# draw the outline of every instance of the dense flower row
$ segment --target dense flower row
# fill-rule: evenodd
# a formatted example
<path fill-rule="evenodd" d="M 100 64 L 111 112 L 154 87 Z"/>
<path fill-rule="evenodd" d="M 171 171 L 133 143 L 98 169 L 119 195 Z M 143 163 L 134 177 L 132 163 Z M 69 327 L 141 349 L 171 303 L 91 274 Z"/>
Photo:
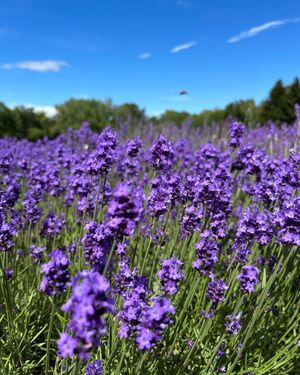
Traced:
<path fill-rule="evenodd" d="M 31 314 L 37 314 L 37 324 L 44 319 L 48 307 L 53 306 L 47 331 L 45 355 L 46 371 L 62 371 L 68 358 L 81 360 L 86 366 L 86 374 L 116 373 L 121 371 L 122 361 L 133 364 L 133 358 L 138 361 L 137 371 L 157 373 L 163 366 L 166 373 L 208 373 L 206 366 L 214 365 L 215 373 L 251 370 L 260 365 L 256 357 L 255 339 L 263 327 L 256 323 L 255 319 L 270 327 L 268 339 L 277 341 L 275 331 L 296 324 L 293 311 L 278 325 L 267 315 L 270 311 L 273 317 L 280 315 L 277 303 L 284 310 L 285 297 L 289 295 L 292 311 L 299 300 L 299 254 L 295 256 L 295 250 L 300 244 L 300 147 L 297 141 L 298 117 L 294 126 L 277 128 L 272 124 L 248 132 L 245 125 L 237 122 L 228 123 L 228 133 L 204 144 L 205 130 L 192 129 L 188 123 L 176 131 L 177 139 L 160 134 L 151 126 L 145 135 L 142 128 L 134 138 L 125 139 L 109 126 L 100 134 L 93 133 L 87 123 L 53 140 L 44 139 L 33 143 L 11 139 L 0 139 L 0 240 L 1 276 L 5 282 L 0 294 L 3 319 L 10 328 L 15 324 L 10 318 L 22 310 L 21 297 L 37 296 L 45 301 Z M 16 292 L 16 311 L 11 311 L 12 292 Z M 9 342 L 14 342 L 11 328 L 6 334 Z M 43 328 L 33 341 L 42 340 Z M 295 352 L 291 366 L 300 356 Z M 263 354 L 267 366 L 269 354 Z M 57 358 L 53 345 L 57 341 Z M 246 347 L 250 337 L 252 347 Z M 215 341 L 222 334 L 222 342 Z M 290 337 L 296 330 L 289 329 Z M 248 362 L 244 361 L 246 351 Z"/>

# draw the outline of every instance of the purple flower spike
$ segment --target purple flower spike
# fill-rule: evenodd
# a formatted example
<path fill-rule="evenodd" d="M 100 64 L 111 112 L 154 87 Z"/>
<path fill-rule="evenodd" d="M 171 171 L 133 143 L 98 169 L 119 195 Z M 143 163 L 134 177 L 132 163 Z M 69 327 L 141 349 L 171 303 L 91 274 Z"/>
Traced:
<path fill-rule="evenodd" d="M 95 360 L 95 361 L 89 364 L 86 368 L 86 375 L 101 375 L 103 370 L 102 362 L 99 360 Z"/>
<path fill-rule="evenodd" d="M 196 245 L 197 252 L 196 259 L 191 266 L 198 271 L 203 274 L 209 275 L 213 270 L 214 265 L 218 262 L 218 254 L 219 250 L 217 242 L 214 239 L 214 237 L 210 231 L 207 230 L 202 233 L 202 239 Z"/>
<path fill-rule="evenodd" d="M 127 184 L 123 183 L 119 183 L 113 193 L 112 198 L 107 210 L 109 220 L 108 221 L 108 225 L 112 231 L 112 232 L 116 233 L 118 237 L 131 236 L 133 235 L 137 224 L 139 221 L 143 211 L 143 198 L 139 191 L 133 192 L 131 188 Z"/>
<path fill-rule="evenodd" d="M 50 212 L 47 216 L 43 222 L 41 232 L 41 236 L 47 238 L 53 238 L 60 234 L 65 223 L 65 222 L 54 213 Z"/>
<path fill-rule="evenodd" d="M 93 348 L 97 348 L 100 344 L 100 338 L 106 334 L 107 330 L 106 323 L 103 314 L 114 312 L 114 300 L 110 294 L 110 286 L 106 279 L 101 275 L 95 272 L 82 271 L 76 275 L 72 282 L 72 294 L 68 301 L 62 307 L 63 311 L 71 313 L 71 319 L 67 326 L 67 331 L 61 334 L 58 344 L 58 352 L 61 357 L 71 357 L 76 354 L 81 359 L 88 359 Z"/>
<path fill-rule="evenodd" d="M 139 137 L 138 136 L 134 139 L 132 139 L 127 142 L 126 147 L 126 151 L 128 155 L 128 156 L 132 158 L 137 156 L 141 147 L 143 146 L 143 143 Z"/>
<path fill-rule="evenodd" d="M 92 152 L 87 161 L 87 169 L 89 174 L 97 176 L 102 176 L 107 174 L 111 168 L 116 159 L 117 135 L 112 128 L 108 127 L 103 130 L 98 139 L 97 144 L 96 150 Z"/>
<path fill-rule="evenodd" d="M 70 263 L 67 255 L 60 250 L 58 248 L 48 255 L 52 258 L 48 263 L 41 265 L 41 272 L 44 273 L 44 276 L 40 286 L 40 289 L 48 295 L 54 295 L 63 293 L 66 291 L 67 285 L 70 280 L 70 276 L 68 268 Z"/>
<path fill-rule="evenodd" d="M 241 139 L 246 130 L 246 128 L 244 124 L 238 122 L 234 122 L 229 125 L 230 132 L 230 146 L 234 148 L 239 147 Z"/>
<path fill-rule="evenodd" d="M 10 248 L 14 246 L 13 237 L 16 233 L 16 231 L 12 224 L 2 223 L 0 221 L 0 252 L 4 251 L 8 251 Z"/>
<path fill-rule="evenodd" d="M 224 301 L 224 293 L 228 288 L 227 284 L 222 280 L 221 279 L 217 280 L 214 280 L 208 283 L 207 292 L 206 294 L 207 298 L 211 300 L 214 304 L 218 304 L 219 302 Z"/>
<path fill-rule="evenodd" d="M 42 259 L 42 255 L 46 249 L 47 248 L 39 246 L 33 245 L 29 247 L 29 249 L 32 260 L 34 264 L 35 264 L 41 261 Z"/>
<path fill-rule="evenodd" d="M 154 168 L 160 170 L 168 170 L 171 168 L 173 159 L 174 157 L 174 151 L 173 146 L 165 136 L 161 134 L 155 143 L 151 146 L 150 150 L 151 156 L 150 161 L 153 167 Z"/>
<path fill-rule="evenodd" d="M 136 340 L 139 349 L 142 351 L 148 350 L 155 346 L 155 344 L 161 340 L 164 332 L 168 325 L 172 323 L 170 316 L 175 314 L 175 310 L 169 299 L 160 296 L 158 297 L 153 297 L 152 302 L 153 304 L 149 307 L 145 308 L 141 316 L 141 322 L 138 328 L 138 334 Z"/>
<path fill-rule="evenodd" d="M 4 270 L 5 276 L 7 279 L 11 279 L 13 276 L 13 269 L 11 268 L 7 268 Z"/>
<path fill-rule="evenodd" d="M 162 286 L 162 290 L 166 293 L 171 295 L 177 292 L 179 282 L 183 279 L 184 275 L 184 274 L 180 269 L 183 263 L 183 262 L 179 260 L 174 257 L 174 258 L 167 259 L 162 262 L 162 268 L 158 273 L 158 277 L 160 278 Z"/>
<path fill-rule="evenodd" d="M 241 313 L 237 313 L 239 314 L 235 316 L 234 315 L 230 315 L 226 316 L 226 320 L 227 322 L 225 324 L 226 330 L 229 334 L 236 335 L 238 335 L 237 334 L 241 328 L 240 320 L 241 318 Z"/>
<path fill-rule="evenodd" d="M 111 230 L 106 223 L 98 224 L 92 221 L 87 224 L 85 228 L 86 232 L 82 240 L 82 242 L 84 249 L 84 255 L 87 263 L 88 263 L 92 270 L 101 273 L 103 272 L 106 262 L 106 258 L 113 244 L 114 235 Z"/>
<path fill-rule="evenodd" d="M 243 266 L 242 269 L 242 273 L 237 276 L 237 278 L 240 282 L 240 287 L 243 293 L 252 293 L 255 291 L 255 287 L 259 282 L 259 276 L 258 278 L 259 272 L 260 272 L 258 268 L 253 265 L 249 265 L 251 266 Z"/>

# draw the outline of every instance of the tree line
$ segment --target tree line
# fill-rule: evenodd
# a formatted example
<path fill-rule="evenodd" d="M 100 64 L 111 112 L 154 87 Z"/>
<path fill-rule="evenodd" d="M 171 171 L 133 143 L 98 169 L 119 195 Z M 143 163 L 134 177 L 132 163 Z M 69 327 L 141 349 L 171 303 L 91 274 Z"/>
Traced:
<path fill-rule="evenodd" d="M 94 131 L 99 131 L 109 124 L 113 126 L 117 126 L 125 122 L 132 126 L 139 122 L 152 122 L 156 123 L 163 122 L 180 125 L 191 118 L 193 126 L 201 126 L 225 120 L 230 117 L 254 127 L 271 120 L 279 124 L 284 123 L 291 124 L 295 120 L 294 107 L 295 103 L 300 103 L 300 80 L 296 77 L 291 84 L 285 86 L 280 79 L 275 83 L 266 100 L 257 105 L 253 99 L 236 101 L 228 104 L 224 109 L 205 110 L 197 114 L 168 110 L 158 117 L 146 117 L 145 110 L 132 103 L 127 103 L 120 105 L 114 105 L 111 99 L 103 101 L 97 100 L 71 99 L 56 106 L 56 116 L 49 118 L 45 113 L 37 112 L 32 108 L 19 107 L 9 108 L 4 103 L 0 103 L 0 137 L 9 136 L 34 140 L 45 136 L 52 138 L 70 128 L 78 128 L 83 121 L 89 121 L 91 127 Z"/>

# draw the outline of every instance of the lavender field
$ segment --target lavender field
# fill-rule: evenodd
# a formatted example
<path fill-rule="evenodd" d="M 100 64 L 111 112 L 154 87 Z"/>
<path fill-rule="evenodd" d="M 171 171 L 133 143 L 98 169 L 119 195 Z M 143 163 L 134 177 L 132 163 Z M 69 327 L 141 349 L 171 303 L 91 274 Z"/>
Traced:
<path fill-rule="evenodd" d="M 52 140 L 45 139 L 32 142 L 10 138 L 0 138 L 0 163 L 1 179 L 0 202 L 0 362 L 1 374 L 85 374 L 89 375 L 112 374 L 197 374 L 300 375 L 300 194 L 300 141 L 299 136 L 300 110 L 296 107 L 297 120 L 293 126 L 268 124 L 254 130 L 236 121 L 195 128 L 188 121 L 181 127 L 157 125 L 132 128 L 127 124 L 117 130 L 107 127 L 100 134 L 92 132 L 87 123 Z"/>

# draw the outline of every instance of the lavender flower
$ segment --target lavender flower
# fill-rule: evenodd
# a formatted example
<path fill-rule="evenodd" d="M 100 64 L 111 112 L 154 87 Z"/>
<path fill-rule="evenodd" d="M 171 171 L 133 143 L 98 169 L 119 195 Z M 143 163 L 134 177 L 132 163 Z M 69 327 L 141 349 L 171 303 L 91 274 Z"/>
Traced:
<path fill-rule="evenodd" d="M 107 210 L 108 216 L 108 225 L 112 231 L 116 233 L 118 237 L 128 236 L 132 236 L 143 211 L 143 200 L 142 196 L 139 191 L 133 193 L 130 188 L 127 184 L 123 183 L 119 183 L 116 188 L 112 195 L 112 199 L 109 205 Z"/>
<path fill-rule="evenodd" d="M 237 334 L 241 328 L 240 320 L 241 318 L 241 313 L 239 313 L 235 316 L 231 314 L 227 316 L 226 317 L 226 322 L 225 324 L 226 330 L 229 334 L 236 335 L 238 335 Z"/>
<path fill-rule="evenodd" d="M 276 215 L 275 221 L 277 225 L 278 225 L 280 229 L 278 233 L 279 238 L 279 242 L 283 244 L 288 244 L 298 246 L 300 246 L 300 197 L 298 196 L 292 200 L 285 203 L 282 209 L 277 210 Z"/>
<path fill-rule="evenodd" d="M 36 224 L 42 216 L 43 212 L 43 210 L 37 206 L 37 203 L 35 199 L 33 198 L 28 198 L 23 201 L 23 205 L 25 210 L 25 219 L 32 224 Z"/>
<path fill-rule="evenodd" d="M 151 146 L 150 151 L 151 156 L 150 158 L 150 162 L 155 169 L 162 170 L 168 170 L 171 168 L 173 159 L 174 157 L 174 150 L 172 145 L 169 141 L 165 136 L 161 134 L 154 144 Z"/>
<path fill-rule="evenodd" d="M 134 287 L 138 287 L 135 283 L 136 280 L 137 281 L 136 275 L 137 277 L 137 270 L 136 268 L 132 269 L 130 267 L 129 258 L 128 258 L 124 256 L 118 263 L 118 272 L 115 276 L 116 286 L 114 293 L 118 294 L 118 293 L 122 295 L 123 296 L 127 296 L 127 295 L 126 291 L 131 288 Z"/>
<path fill-rule="evenodd" d="M 221 279 L 217 280 L 214 280 L 208 283 L 207 292 L 206 294 L 207 298 L 211 300 L 216 306 L 219 302 L 224 301 L 224 296 L 225 290 L 229 289 L 228 288 L 227 284 L 222 280 Z"/>
<path fill-rule="evenodd" d="M 113 244 L 114 235 L 111 230 L 106 223 L 98 224 L 92 221 L 87 223 L 85 227 L 86 232 L 82 240 L 82 242 L 84 249 L 84 255 L 87 262 L 93 271 L 96 271 L 100 273 L 103 272 L 106 262 L 106 258 Z"/>
<path fill-rule="evenodd" d="M 187 338 L 186 344 L 187 342 L 187 346 L 191 349 L 194 347 L 194 342 L 192 340 L 188 339 Z"/>
<path fill-rule="evenodd" d="M 183 237 L 185 237 L 192 234 L 201 227 L 203 216 L 203 208 L 192 205 L 190 205 L 185 209 L 183 217 L 181 223 L 181 233 Z"/>
<path fill-rule="evenodd" d="M 0 162 L 0 170 L 3 174 L 7 174 L 9 171 L 11 167 L 12 163 L 11 164 L 12 159 L 12 155 L 8 154 L 4 154 L 6 155 L 1 155 Z"/>
<path fill-rule="evenodd" d="M 234 148 L 239 147 L 240 143 L 240 140 L 244 133 L 245 133 L 246 129 L 244 124 L 238 122 L 234 122 L 229 125 L 230 130 L 230 146 Z"/>
<path fill-rule="evenodd" d="M 259 212 L 257 208 L 253 207 L 248 207 L 242 214 L 241 218 L 239 221 L 237 233 L 237 239 L 244 242 L 248 241 L 257 240 L 261 245 L 265 245 L 269 243 L 272 239 L 273 235 L 272 221 L 272 217 L 271 213 L 267 212 Z"/>
<path fill-rule="evenodd" d="M 169 299 L 160 296 L 158 297 L 153 297 L 151 306 L 144 309 L 141 315 L 141 322 L 138 328 L 138 334 L 136 338 L 136 342 L 138 347 L 141 351 L 145 351 L 150 349 L 155 346 L 155 344 L 161 340 L 164 332 L 168 325 L 172 323 L 170 316 L 175 314 L 175 310 Z"/>
<path fill-rule="evenodd" d="M 184 275 L 184 274 L 180 269 L 183 263 L 183 262 L 174 257 L 169 259 L 163 260 L 162 264 L 162 268 L 158 273 L 158 277 L 160 278 L 162 286 L 162 290 L 166 293 L 171 295 L 177 292 L 179 282 L 183 279 Z"/>
<path fill-rule="evenodd" d="M 216 369 L 216 372 L 217 374 L 222 373 L 226 373 L 227 369 L 226 371 L 226 367 L 223 363 L 221 366 Z"/>
<path fill-rule="evenodd" d="M 68 257 L 59 249 L 57 249 L 48 255 L 52 258 L 48 263 L 41 265 L 41 271 L 44 275 L 40 287 L 40 289 L 48 295 L 54 295 L 63 293 L 66 291 L 67 285 L 70 280 L 70 274 L 68 269 L 70 263 Z"/>
<path fill-rule="evenodd" d="M 88 365 L 86 368 L 86 375 L 101 375 L 103 370 L 102 362 L 99 360 L 95 360 L 95 361 L 89 364 Z"/>
<path fill-rule="evenodd" d="M 16 251 L 18 252 L 17 253 L 18 257 L 24 257 L 25 255 L 25 254 L 24 250 L 20 249 Z"/>
<path fill-rule="evenodd" d="M 202 239 L 196 245 L 197 252 L 196 259 L 191 266 L 201 273 L 208 275 L 213 271 L 213 266 L 217 263 L 218 259 L 218 254 L 219 250 L 218 245 L 214 238 L 212 234 L 209 230 L 205 230 L 201 235 Z"/>
<path fill-rule="evenodd" d="M 68 301 L 62 306 L 62 310 L 71 314 L 71 319 L 67 326 L 67 331 L 61 334 L 58 344 L 58 352 L 61 357 L 71 357 L 76 354 L 81 359 L 89 359 L 91 348 L 97 348 L 100 344 L 100 338 L 106 334 L 107 330 L 105 320 L 103 316 L 107 313 L 112 313 L 114 310 L 114 301 L 110 294 L 110 288 L 109 284 L 105 278 L 96 272 L 83 271 L 78 273 L 72 282 L 72 294 Z"/>
<path fill-rule="evenodd" d="M 152 187 L 148 199 L 148 208 L 150 215 L 158 218 L 159 217 L 166 213 L 171 206 L 172 200 L 168 184 L 165 177 L 161 175 L 153 179 L 151 182 Z"/>
<path fill-rule="evenodd" d="M 13 238 L 16 233 L 16 231 L 12 224 L 8 223 L 1 223 L 1 219 L 0 222 L 0 252 L 8 251 L 10 248 L 14 246 L 14 243 Z"/>
<path fill-rule="evenodd" d="M 204 310 L 200 310 L 199 313 L 204 319 L 213 319 L 214 315 L 214 311 L 215 310 L 211 309 L 207 312 Z"/>
<path fill-rule="evenodd" d="M 33 263 L 37 263 L 41 261 L 42 259 L 42 255 L 46 249 L 45 247 L 41 246 L 32 245 L 29 249 L 30 254 L 33 261 Z"/>
<path fill-rule="evenodd" d="M 141 147 L 143 146 L 143 143 L 139 136 L 138 136 L 134 139 L 129 140 L 126 144 L 126 151 L 128 155 L 128 156 L 132 158 L 137 156 Z"/>
<path fill-rule="evenodd" d="M 43 237 L 49 238 L 53 238 L 60 234 L 62 230 L 63 226 L 65 222 L 54 213 L 50 212 L 44 220 L 42 224 L 41 235 Z"/>
<path fill-rule="evenodd" d="M 119 274 L 117 278 L 117 289 L 123 298 L 123 305 L 118 315 L 118 319 L 122 322 L 117 334 L 122 338 L 126 338 L 130 337 L 134 338 L 138 330 L 142 312 L 147 306 L 149 289 L 148 284 L 148 280 L 147 278 L 136 275 L 136 270 L 131 271 L 128 265 L 128 262 L 125 261 L 123 265 L 120 266 Z"/>
<path fill-rule="evenodd" d="M 248 265 L 250 266 L 243 266 L 242 269 L 242 273 L 237 276 L 237 278 L 240 282 L 240 287 L 243 293 L 252 293 L 255 291 L 255 287 L 259 282 L 259 276 L 258 278 L 259 272 L 260 272 L 258 268 L 253 265 Z"/>
<path fill-rule="evenodd" d="M 219 348 L 216 353 L 216 354 L 218 358 L 222 358 L 225 354 L 224 349 L 224 343 L 222 342 Z"/>
<path fill-rule="evenodd" d="M 93 151 L 87 161 L 87 169 L 89 174 L 98 176 L 105 175 L 108 173 L 116 159 L 116 151 L 115 151 L 117 144 L 117 136 L 115 132 L 109 127 L 104 129 L 99 138 L 97 142 L 97 146 L 95 151 Z"/>
<path fill-rule="evenodd" d="M 14 272 L 12 268 L 6 268 L 4 271 L 4 272 L 6 279 L 10 279 L 14 276 L 13 275 Z"/>

